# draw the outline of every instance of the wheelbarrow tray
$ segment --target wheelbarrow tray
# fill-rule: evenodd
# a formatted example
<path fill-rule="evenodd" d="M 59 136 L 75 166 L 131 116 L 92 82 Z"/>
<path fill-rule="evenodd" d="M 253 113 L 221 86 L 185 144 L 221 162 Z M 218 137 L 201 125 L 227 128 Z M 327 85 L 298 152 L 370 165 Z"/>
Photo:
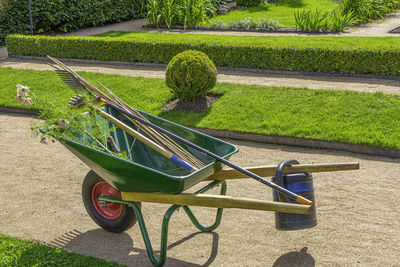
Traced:
<path fill-rule="evenodd" d="M 130 160 L 126 160 L 87 146 L 79 142 L 83 139 L 88 137 L 84 135 L 77 137 L 77 140 L 61 139 L 61 143 L 106 181 L 122 192 L 155 192 L 175 194 L 185 190 L 205 179 L 222 169 L 221 163 L 217 162 L 212 158 L 184 144 L 177 141 L 176 142 L 206 164 L 203 168 L 191 173 L 169 159 L 166 158 L 126 133 L 122 130 L 114 127 L 111 123 L 107 122 L 106 130 L 114 139 L 117 145 L 121 150 L 130 151 L 133 143 L 133 149 L 128 155 Z M 236 146 L 218 139 L 191 129 L 141 111 L 138 111 L 143 115 L 151 122 L 171 132 L 226 159 L 239 150 Z M 132 128 L 137 129 L 135 125 L 110 107 L 106 106 L 104 111 L 119 119 Z M 98 120 L 105 120 L 98 116 Z"/>

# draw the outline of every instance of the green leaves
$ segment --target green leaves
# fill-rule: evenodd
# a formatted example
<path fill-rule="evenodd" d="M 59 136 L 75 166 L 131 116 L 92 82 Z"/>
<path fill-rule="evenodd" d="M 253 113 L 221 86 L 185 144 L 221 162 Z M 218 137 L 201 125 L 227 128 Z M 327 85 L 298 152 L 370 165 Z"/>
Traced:
<path fill-rule="evenodd" d="M 158 27 L 161 26 L 166 26 L 169 28 L 177 25 L 197 27 L 197 26 L 201 26 L 208 22 L 210 18 L 216 15 L 217 7 L 221 5 L 218 1 L 214 0 L 147 0 L 147 10 L 146 23 L 150 25 Z"/>
<path fill-rule="evenodd" d="M 170 62 L 167 67 L 166 74 L 166 84 L 174 94 L 178 98 L 183 102 L 195 102 L 199 97 L 206 96 L 209 90 L 210 90 L 215 86 L 217 77 L 217 71 L 213 63 L 205 53 L 192 50 L 188 50 L 175 56 Z"/>
<path fill-rule="evenodd" d="M 396 12 L 400 7 L 400 0 L 343 0 L 340 6 L 343 15 L 348 14 L 354 14 L 355 18 L 361 22 L 366 23 L 378 18 L 384 18 L 384 15 L 392 12 Z"/>
<path fill-rule="evenodd" d="M 330 28 L 331 32 L 339 32 L 354 25 L 357 21 L 354 16 L 353 12 L 347 13 L 343 13 L 340 8 L 339 8 L 323 13 L 318 9 L 312 10 L 305 10 L 295 11 L 294 13 L 296 28 L 302 31 L 323 32 L 327 32 Z"/>
<path fill-rule="evenodd" d="M 13 266 L 17 267 L 30 266 L 44 267 L 45 266 L 93 266 L 116 267 L 123 266 L 119 264 L 108 262 L 107 261 L 90 256 L 82 255 L 66 251 L 59 248 L 54 248 L 40 244 L 37 242 L 30 242 L 19 239 L 6 236 L 0 234 L 0 266 Z"/>
<path fill-rule="evenodd" d="M 251 30 L 275 30 L 283 27 L 284 26 L 277 21 L 272 19 L 267 18 L 263 18 L 255 19 L 249 17 L 247 18 L 226 23 L 221 20 L 215 20 L 210 23 L 209 27 L 212 29 L 242 29 Z"/>
<path fill-rule="evenodd" d="M 135 38 L 112 37 L 59 37 L 11 35 L 7 37 L 7 46 L 10 54 L 33 56 L 43 56 L 50 55 L 63 58 L 90 59 L 109 61 L 119 61 L 157 63 L 167 63 L 177 54 L 187 50 L 196 50 L 206 53 L 217 66 L 281 70 L 292 70 L 349 73 L 367 73 L 383 75 L 400 75 L 400 65 L 398 61 L 400 54 L 399 42 L 392 38 L 344 38 L 336 37 L 306 38 L 296 37 L 294 42 L 291 37 L 245 38 L 238 39 L 229 37 L 204 36 L 190 35 L 180 36 L 163 34 L 134 34 Z"/>
<path fill-rule="evenodd" d="M 144 0 L 73 0 L 69 1 L 61 0 L 36 0 L 32 2 L 32 12 L 34 33 L 69 32 L 84 27 L 100 25 L 109 22 L 118 22 L 142 16 Z M 4 5 L 0 6 L 0 45 L 4 44 L 6 35 L 11 33 L 30 34 L 30 28 L 28 4 L 28 0 L 9 0 Z"/>

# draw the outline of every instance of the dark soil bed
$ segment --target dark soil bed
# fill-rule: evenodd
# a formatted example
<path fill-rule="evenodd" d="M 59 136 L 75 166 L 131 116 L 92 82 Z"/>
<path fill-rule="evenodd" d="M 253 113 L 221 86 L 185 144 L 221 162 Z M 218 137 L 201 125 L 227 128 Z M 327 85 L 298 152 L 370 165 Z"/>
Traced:
<path fill-rule="evenodd" d="M 166 111 L 170 111 L 191 112 L 199 113 L 204 111 L 212 105 L 220 96 L 221 95 L 208 95 L 206 96 L 201 98 L 195 102 L 191 103 L 184 103 L 179 100 L 180 99 L 175 99 L 168 102 L 162 109 Z"/>

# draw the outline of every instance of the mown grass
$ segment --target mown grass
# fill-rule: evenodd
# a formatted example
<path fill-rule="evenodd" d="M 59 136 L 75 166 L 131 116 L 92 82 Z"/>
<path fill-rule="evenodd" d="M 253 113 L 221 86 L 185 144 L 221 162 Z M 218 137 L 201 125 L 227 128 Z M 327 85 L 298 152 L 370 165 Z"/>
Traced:
<path fill-rule="evenodd" d="M 93 36 L 106 37 L 120 37 L 132 39 L 132 41 L 151 41 L 155 42 L 174 41 L 186 41 L 192 43 L 200 42 L 198 43 L 209 42 L 215 44 L 219 44 L 234 43 L 238 45 L 246 45 L 278 47 L 309 48 L 352 49 L 400 49 L 400 38 L 396 37 L 320 37 L 284 36 L 240 36 L 240 39 L 236 36 L 224 35 L 219 36 L 206 34 L 182 34 L 160 33 L 143 33 L 120 31 L 110 31 Z"/>
<path fill-rule="evenodd" d="M 249 8 L 243 10 L 239 9 L 232 11 L 227 14 L 217 16 L 212 18 L 210 22 L 217 20 L 223 21 L 227 23 L 250 17 L 255 19 L 262 18 L 274 19 L 282 24 L 287 28 L 294 28 L 295 26 L 294 12 L 299 10 L 306 9 L 318 9 L 324 12 L 338 7 L 337 3 L 331 0 L 281 0 L 276 2 L 271 3 L 267 3 L 262 6 Z"/>
<path fill-rule="evenodd" d="M 53 248 L 37 243 L 30 242 L 15 238 L 13 238 L 0 234 L 0 266 L 8 266 L 19 267 L 34 266 L 38 267 L 43 266 L 80 266 L 84 267 L 89 266 L 98 266 L 111 267 L 124 266 L 119 264 L 110 262 L 90 256 L 82 255 L 65 251 L 59 248 Z"/>
<path fill-rule="evenodd" d="M 223 95 L 212 107 L 201 113 L 166 112 L 161 109 L 163 105 L 173 98 L 163 79 L 153 79 L 93 73 L 83 73 L 84 76 L 93 82 L 98 80 L 111 89 L 129 104 L 137 108 L 187 126 L 191 126 L 271 135 L 301 137 L 323 140 L 357 144 L 363 144 L 379 147 L 400 149 L 400 97 L 395 95 L 387 95 L 380 93 L 365 93 L 346 91 L 313 90 L 305 88 L 275 87 L 255 86 L 219 83 L 211 92 Z M 15 85 L 19 83 L 31 87 L 31 91 L 39 97 L 65 104 L 74 93 L 67 88 L 52 71 L 17 70 L 8 68 L 0 68 L 0 106 L 23 107 L 11 97 L 17 93 Z M 32 105 L 24 108 L 36 108 Z"/>

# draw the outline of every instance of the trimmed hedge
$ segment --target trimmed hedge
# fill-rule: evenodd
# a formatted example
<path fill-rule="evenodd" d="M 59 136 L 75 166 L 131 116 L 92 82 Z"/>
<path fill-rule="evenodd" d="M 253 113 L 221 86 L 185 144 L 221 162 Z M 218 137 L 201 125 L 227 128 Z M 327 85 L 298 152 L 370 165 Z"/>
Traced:
<path fill-rule="evenodd" d="M 38 36 L 10 35 L 7 39 L 7 46 L 9 54 L 32 56 L 44 56 L 49 55 L 62 58 L 87 59 L 106 61 L 139 62 L 154 63 L 167 63 L 177 54 L 186 50 L 196 50 L 206 53 L 215 64 L 222 67 L 245 68 L 280 70 L 311 71 L 368 74 L 391 75 L 400 75 L 400 48 L 375 49 L 359 48 L 351 49 L 329 48 L 297 48 L 280 44 L 275 47 L 270 45 L 261 44 L 257 42 L 251 43 L 225 42 L 178 40 L 170 40 L 166 41 L 160 40 L 143 39 L 139 41 L 132 38 L 88 37 L 60 37 Z"/>
<path fill-rule="evenodd" d="M 69 0 L 36 0 L 32 1 L 32 11 L 33 29 L 34 33 L 69 32 L 80 28 L 100 25 L 105 23 L 126 21 L 142 15 L 145 0 Z M 0 5 L 0 45 L 4 44 L 6 35 L 11 33 L 30 34 L 30 26 L 29 17 L 28 0 L 8 0 Z"/>

